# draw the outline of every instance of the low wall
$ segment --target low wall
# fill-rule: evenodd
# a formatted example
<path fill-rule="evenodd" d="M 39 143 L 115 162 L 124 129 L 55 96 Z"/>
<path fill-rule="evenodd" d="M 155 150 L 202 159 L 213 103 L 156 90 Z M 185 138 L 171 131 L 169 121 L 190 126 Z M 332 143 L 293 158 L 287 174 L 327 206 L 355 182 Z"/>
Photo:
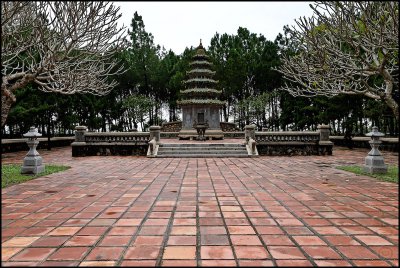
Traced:
<path fill-rule="evenodd" d="M 303 131 L 301 132 L 290 131 L 286 132 L 255 132 L 255 139 L 259 155 L 290 155 L 288 156 L 297 155 L 332 155 L 332 148 L 333 144 L 328 141 L 320 141 L 320 132 L 307 132 Z"/>
<path fill-rule="evenodd" d="M 1 142 L 2 153 L 21 151 L 29 151 L 29 147 L 26 143 L 27 138 L 22 138 L 20 139 L 2 139 Z M 75 136 L 71 136 L 67 137 L 51 137 L 50 139 L 50 143 L 51 147 L 55 147 L 70 146 L 73 141 L 75 140 Z M 39 143 L 37 149 L 47 149 L 48 145 L 48 138 L 46 137 L 40 137 L 42 138 L 38 138 Z"/>
<path fill-rule="evenodd" d="M 72 143 L 72 157 L 103 155 L 131 155 L 144 156 L 147 154 L 148 146 L 150 139 L 150 132 L 105 132 L 101 133 L 85 132 L 83 135 L 83 141 L 76 141 Z"/>
<path fill-rule="evenodd" d="M 162 123 L 161 130 L 161 132 L 179 132 L 182 128 L 182 121 L 174 121 L 176 122 L 172 122 Z"/>
<path fill-rule="evenodd" d="M 235 123 L 224 122 L 220 122 L 220 126 L 222 131 L 225 132 L 233 132 L 240 131 L 238 127 L 237 127 Z"/>
<path fill-rule="evenodd" d="M 73 156 L 96 155 L 146 155 L 150 137 L 149 132 L 111 132 L 99 133 L 85 132 L 85 144 L 75 144 L 72 148 Z M 320 151 L 323 147 L 314 140 L 310 140 L 313 136 L 315 139 L 319 132 L 255 132 L 258 151 L 260 155 L 299 155 L 318 154 L 325 153 Z M 26 143 L 26 138 L 21 139 L 1 139 L 2 153 L 21 151 L 28 151 L 29 149 Z M 381 138 L 382 143 L 379 149 L 385 151 L 391 151 L 398 152 L 399 148 L 399 138 L 386 138 Z M 50 140 L 52 147 L 70 146 L 74 141 L 76 137 L 52 137 Z M 352 142 L 353 148 L 371 148 L 369 144 L 370 137 L 353 137 Z M 347 141 L 341 136 L 329 136 L 329 140 L 336 146 L 348 146 Z M 224 138 L 245 139 L 245 132 L 241 131 L 235 131 L 233 132 L 224 132 Z M 179 132 L 160 132 L 161 139 L 177 139 Z M 45 136 L 39 139 L 38 149 L 46 149 L 48 140 Z"/>
<path fill-rule="evenodd" d="M 245 132 L 243 131 L 235 131 L 231 132 L 224 132 L 224 138 L 239 139 L 244 139 L 245 137 Z"/>
<path fill-rule="evenodd" d="M 343 136 L 330 136 L 330 141 L 331 141 L 337 146 L 342 146 L 346 147 L 350 146 L 354 148 L 364 148 L 371 149 L 369 142 L 372 139 L 369 137 L 353 137 L 350 145 L 348 140 L 345 140 Z M 387 138 L 383 137 L 379 139 L 383 142 L 379 145 L 379 150 L 388 151 L 398 152 L 399 150 L 399 139 L 397 138 Z"/>
<path fill-rule="evenodd" d="M 182 121 L 174 121 L 176 122 L 171 122 L 163 123 L 161 127 L 161 132 L 179 132 L 182 128 Z M 222 131 L 225 132 L 235 132 L 240 131 L 238 127 L 237 127 L 235 123 L 224 122 L 220 122 L 220 126 Z"/>
<path fill-rule="evenodd" d="M 162 138 L 171 139 L 169 138 L 175 139 L 179 139 L 178 134 L 179 136 L 179 132 L 160 132 L 160 137 Z"/>

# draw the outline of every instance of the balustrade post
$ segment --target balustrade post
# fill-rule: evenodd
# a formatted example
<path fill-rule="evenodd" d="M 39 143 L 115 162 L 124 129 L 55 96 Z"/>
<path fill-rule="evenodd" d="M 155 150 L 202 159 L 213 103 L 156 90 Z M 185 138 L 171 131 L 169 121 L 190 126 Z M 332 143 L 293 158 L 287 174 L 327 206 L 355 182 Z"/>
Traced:
<path fill-rule="evenodd" d="M 332 155 L 332 150 L 333 144 L 329 139 L 330 130 L 330 126 L 329 125 L 321 124 L 322 125 L 318 125 L 317 129 L 320 134 L 320 138 L 318 143 L 319 145 L 319 153 L 324 155 L 325 154 Z"/>
<path fill-rule="evenodd" d="M 150 126 L 149 131 L 150 129 L 150 142 L 153 138 L 154 137 L 157 144 L 160 144 L 160 137 L 161 127 L 159 126 Z"/>
<path fill-rule="evenodd" d="M 73 157 L 80 156 L 84 156 L 86 153 L 86 149 L 85 134 L 87 131 L 87 127 L 85 126 L 76 126 L 75 129 L 75 141 L 71 143 L 72 149 L 72 155 Z"/>
<path fill-rule="evenodd" d="M 87 129 L 87 127 L 85 126 L 76 126 L 75 129 L 75 142 L 85 142 L 84 134 L 86 133 Z"/>
<path fill-rule="evenodd" d="M 317 129 L 319 130 L 320 136 L 320 141 L 326 142 L 324 141 L 329 141 L 330 126 L 329 125 L 321 124 L 322 125 L 318 125 Z"/>
<path fill-rule="evenodd" d="M 254 139 L 255 141 L 255 130 L 256 126 L 253 124 L 251 125 L 246 125 L 245 128 L 245 139 L 246 143 L 248 143 L 250 138 Z"/>

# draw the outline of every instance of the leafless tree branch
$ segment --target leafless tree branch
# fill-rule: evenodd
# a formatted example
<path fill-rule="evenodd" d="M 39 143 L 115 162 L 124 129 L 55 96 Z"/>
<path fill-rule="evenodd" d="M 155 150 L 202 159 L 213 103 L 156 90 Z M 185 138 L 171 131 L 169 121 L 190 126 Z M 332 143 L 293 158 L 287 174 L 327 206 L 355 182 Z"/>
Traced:
<path fill-rule="evenodd" d="M 30 83 L 36 83 L 41 91 L 58 92 L 65 94 L 82 93 L 90 93 L 100 95 L 107 94 L 116 84 L 115 80 L 110 82 L 110 76 L 123 71 L 114 57 L 115 53 L 125 46 L 125 28 L 117 28 L 117 22 L 120 17 L 119 8 L 108 2 L 96 1 L 50 1 L 16 1 L 2 1 L 1 6 L 1 42 L 2 48 L 1 62 L 2 82 L 1 86 L 2 98 L 2 126 L 4 125 L 10 108 L 15 99 L 14 92 Z"/>
<path fill-rule="evenodd" d="M 317 1 L 312 7 L 314 14 L 309 18 L 304 17 L 296 20 L 296 25 L 291 28 L 291 38 L 297 49 L 294 56 L 283 55 L 282 66 L 278 69 L 291 84 L 287 84 L 281 88 L 296 96 L 305 96 L 309 97 L 318 95 L 333 96 L 341 93 L 348 94 L 362 94 L 375 99 L 382 99 L 393 111 L 397 119 L 399 115 L 398 110 L 398 103 L 393 97 L 394 90 L 398 90 L 398 76 L 399 72 L 398 54 L 399 14 L 397 2 L 389 2 Z"/>

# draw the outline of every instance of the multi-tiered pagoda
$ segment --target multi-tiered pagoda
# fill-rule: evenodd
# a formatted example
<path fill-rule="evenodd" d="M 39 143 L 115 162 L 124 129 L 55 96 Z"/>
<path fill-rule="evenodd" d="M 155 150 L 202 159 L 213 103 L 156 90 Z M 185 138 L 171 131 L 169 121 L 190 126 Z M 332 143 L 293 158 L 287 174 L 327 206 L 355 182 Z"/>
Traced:
<path fill-rule="evenodd" d="M 182 128 L 179 134 L 179 138 L 196 138 L 198 134 L 195 128 L 196 124 L 206 124 L 208 127 L 205 133 L 205 137 L 210 139 L 215 138 L 219 139 L 224 137 L 220 125 L 220 109 L 224 103 L 224 102 L 218 99 L 222 91 L 216 90 L 216 85 L 217 81 L 213 79 L 215 72 L 211 70 L 212 65 L 200 41 L 200 45 L 198 46 L 190 64 L 190 69 L 187 73 L 188 80 L 184 81 L 185 89 L 181 91 L 181 100 L 177 102 L 182 109 Z"/>

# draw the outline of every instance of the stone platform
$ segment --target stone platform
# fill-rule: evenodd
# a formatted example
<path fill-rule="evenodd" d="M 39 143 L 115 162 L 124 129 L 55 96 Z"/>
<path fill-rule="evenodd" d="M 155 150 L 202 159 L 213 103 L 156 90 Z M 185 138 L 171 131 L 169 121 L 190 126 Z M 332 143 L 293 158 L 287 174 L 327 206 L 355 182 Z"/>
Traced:
<path fill-rule="evenodd" d="M 210 140 L 222 140 L 224 137 L 224 133 L 219 129 L 207 129 L 204 135 L 205 139 Z M 178 136 L 181 139 L 188 139 L 192 141 L 192 140 L 196 140 L 196 139 L 198 136 L 197 130 L 189 129 L 181 129 Z"/>
<path fill-rule="evenodd" d="M 162 158 L 166 157 L 191 158 L 202 158 L 225 157 L 223 158 L 232 157 L 249 157 L 246 146 L 242 144 L 230 143 L 217 144 L 211 143 L 205 143 L 199 144 L 197 143 L 176 144 L 171 144 L 165 143 L 160 145 L 159 146 L 157 156 Z"/>
<path fill-rule="evenodd" d="M 149 158 L 138 156 L 90 156 L 83 158 L 72 158 L 70 147 L 39 150 L 44 163 L 71 165 L 71 169 L 2 189 L 2 266 L 224 266 L 398 266 L 398 204 L 399 185 L 335 169 L 336 165 L 363 164 L 369 149 L 349 150 L 335 147 L 332 156 L 283 156 L 251 158 Z M 22 163 L 25 152 L 2 154 L 2 163 Z M 398 164 L 398 153 L 383 152 L 387 164 Z"/>

